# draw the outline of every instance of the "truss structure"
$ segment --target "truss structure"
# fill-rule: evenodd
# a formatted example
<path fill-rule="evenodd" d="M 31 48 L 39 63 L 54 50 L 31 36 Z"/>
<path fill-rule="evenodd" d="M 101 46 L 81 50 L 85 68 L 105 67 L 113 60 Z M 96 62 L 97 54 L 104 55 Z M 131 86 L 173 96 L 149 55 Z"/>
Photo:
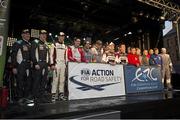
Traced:
<path fill-rule="evenodd" d="M 152 6 L 157 8 L 162 9 L 163 14 L 166 15 L 166 19 L 174 21 L 178 21 L 180 16 L 180 6 L 174 3 L 169 0 L 136 0 L 138 1 Z"/>

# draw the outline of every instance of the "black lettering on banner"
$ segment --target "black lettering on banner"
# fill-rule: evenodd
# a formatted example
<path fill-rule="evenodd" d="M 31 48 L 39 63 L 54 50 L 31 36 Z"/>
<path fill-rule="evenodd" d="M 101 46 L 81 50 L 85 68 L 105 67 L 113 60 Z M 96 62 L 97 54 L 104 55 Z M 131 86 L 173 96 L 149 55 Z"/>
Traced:
<path fill-rule="evenodd" d="M 88 81 L 89 79 L 89 77 L 81 77 L 81 80 L 84 81 Z"/>
<path fill-rule="evenodd" d="M 85 76 L 89 76 L 90 74 L 90 70 L 88 69 L 82 69 L 81 71 L 81 75 Z"/>
<path fill-rule="evenodd" d="M 96 76 L 96 71 L 94 69 L 92 72 L 92 76 Z"/>
<path fill-rule="evenodd" d="M 100 70 L 97 70 L 96 75 L 99 76 L 100 76 L 100 73 L 101 73 L 101 76 L 102 74 L 102 72 L 100 72 L 99 74 L 99 71 L 102 71 Z"/>
<path fill-rule="evenodd" d="M 99 70 L 92 70 L 92 76 L 114 76 L 114 70 L 103 70 L 97 69 Z M 82 73 L 81 72 L 81 74 L 82 74 Z"/>

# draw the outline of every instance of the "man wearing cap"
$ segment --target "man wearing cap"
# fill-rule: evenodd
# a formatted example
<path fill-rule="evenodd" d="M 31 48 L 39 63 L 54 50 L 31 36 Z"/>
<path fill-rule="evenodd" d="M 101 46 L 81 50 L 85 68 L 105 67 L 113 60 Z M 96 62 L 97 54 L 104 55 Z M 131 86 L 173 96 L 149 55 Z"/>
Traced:
<path fill-rule="evenodd" d="M 22 39 L 15 42 L 12 48 L 12 56 L 13 73 L 16 77 L 17 83 L 17 90 L 18 97 L 17 99 L 19 103 L 24 102 L 25 98 L 27 98 L 30 94 L 31 78 L 31 59 L 30 55 L 31 45 L 29 41 L 30 39 L 30 31 L 27 29 L 23 29 L 21 35 Z"/>
<path fill-rule="evenodd" d="M 40 32 L 39 39 L 35 39 L 32 43 L 31 55 L 33 64 L 33 91 L 33 95 L 36 100 L 42 100 L 42 102 L 46 100 L 44 99 L 43 99 L 45 92 L 45 87 L 47 84 L 48 67 L 50 60 L 49 54 L 49 50 L 48 46 L 46 42 L 47 36 L 47 31 L 45 30 L 41 30 Z"/>
<path fill-rule="evenodd" d="M 67 47 L 64 43 L 65 36 L 64 32 L 60 32 L 58 38 L 58 40 L 54 43 L 51 45 L 50 54 L 50 59 L 51 69 L 53 70 L 53 74 L 52 91 L 51 89 L 52 97 L 52 102 L 56 102 L 54 101 L 58 99 L 62 100 L 66 100 L 64 93 L 65 77 L 66 61 L 66 53 Z"/>
<path fill-rule="evenodd" d="M 115 47 L 115 45 L 112 41 L 107 47 L 105 52 L 104 53 L 102 58 L 102 62 L 112 64 L 110 65 L 115 65 L 117 63 L 118 59 L 117 55 L 116 57 L 115 54 L 115 49 L 114 51 Z"/>

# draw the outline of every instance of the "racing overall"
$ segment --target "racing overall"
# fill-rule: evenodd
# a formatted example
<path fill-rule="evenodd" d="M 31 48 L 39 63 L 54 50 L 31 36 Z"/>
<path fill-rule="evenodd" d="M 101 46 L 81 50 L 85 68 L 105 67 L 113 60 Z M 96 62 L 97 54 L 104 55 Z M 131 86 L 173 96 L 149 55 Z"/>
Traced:
<path fill-rule="evenodd" d="M 55 70 L 53 72 L 53 77 L 52 88 L 51 93 L 53 94 L 57 93 L 55 94 L 61 94 L 60 98 L 63 95 L 64 96 L 65 79 L 66 63 L 66 52 L 67 48 L 65 44 L 64 43 L 56 42 L 53 44 L 52 45 L 50 51 L 50 62 L 51 66 L 53 65 L 55 66 Z"/>
<path fill-rule="evenodd" d="M 49 48 L 46 43 L 40 40 L 37 39 L 32 42 L 32 45 L 31 54 L 33 65 L 33 89 L 32 91 L 35 98 L 42 98 L 45 93 L 45 88 L 47 84 L 48 80 L 47 78 L 48 72 L 48 68 L 50 59 L 49 54 Z M 40 69 L 36 69 L 35 66 L 35 65 L 39 65 L 40 67 Z"/>
<path fill-rule="evenodd" d="M 30 42 L 29 42 L 25 40 L 17 40 L 19 41 L 15 42 L 12 48 L 12 64 L 13 68 L 16 68 L 17 70 L 16 81 L 17 79 L 17 93 L 18 99 L 25 97 L 29 97 L 27 96 L 31 93 L 29 92 L 31 88 L 31 65 L 30 54 L 31 46 Z"/>

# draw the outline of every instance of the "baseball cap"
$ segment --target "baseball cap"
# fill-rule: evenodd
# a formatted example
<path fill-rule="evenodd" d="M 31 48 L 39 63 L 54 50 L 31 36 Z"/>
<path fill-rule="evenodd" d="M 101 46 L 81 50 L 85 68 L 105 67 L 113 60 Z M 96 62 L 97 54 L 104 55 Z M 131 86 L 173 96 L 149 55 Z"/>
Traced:
<path fill-rule="evenodd" d="M 47 34 L 47 31 L 45 30 L 40 30 L 40 34 Z"/>
<path fill-rule="evenodd" d="M 65 36 L 65 33 L 64 32 L 60 32 L 59 35 L 60 36 Z"/>
<path fill-rule="evenodd" d="M 22 31 L 22 35 L 24 33 L 25 34 L 26 33 L 30 33 L 29 29 L 23 29 Z"/>
<path fill-rule="evenodd" d="M 90 41 L 86 41 L 83 43 L 87 44 L 90 44 Z"/>
<path fill-rule="evenodd" d="M 113 45 L 114 47 L 114 43 L 112 42 L 108 45 Z"/>

